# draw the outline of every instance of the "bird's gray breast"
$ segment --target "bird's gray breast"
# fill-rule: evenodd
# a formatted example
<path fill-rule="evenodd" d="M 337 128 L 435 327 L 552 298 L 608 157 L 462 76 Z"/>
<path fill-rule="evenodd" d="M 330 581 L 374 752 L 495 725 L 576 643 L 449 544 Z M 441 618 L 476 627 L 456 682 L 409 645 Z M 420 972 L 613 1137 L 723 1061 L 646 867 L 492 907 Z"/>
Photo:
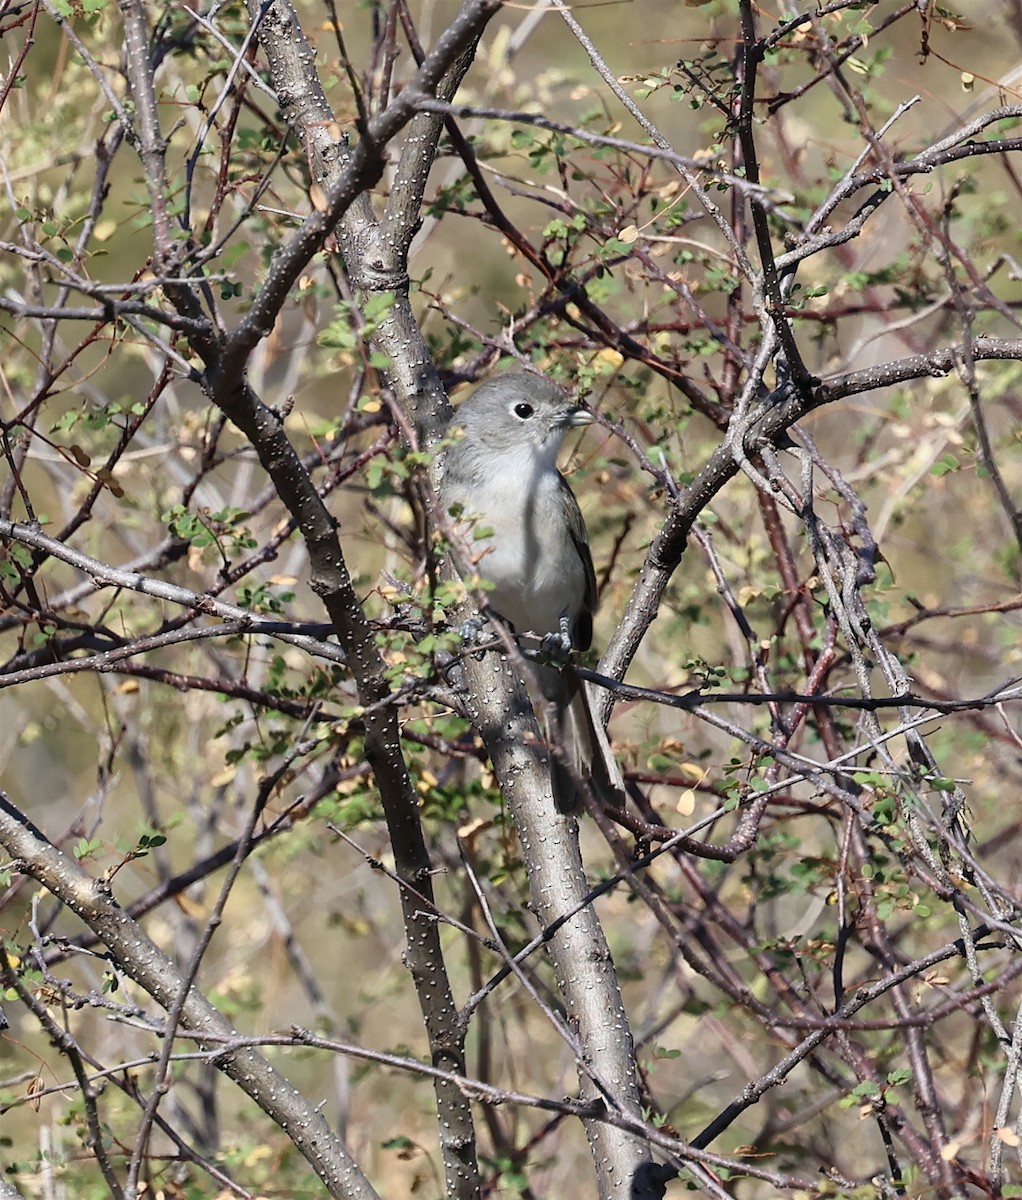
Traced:
<path fill-rule="evenodd" d="M 472 549 L 478 553 L 477 572 L 494 585 L 489 597 L 492 607 L 521 632 L 549 633 L 559 631 L 562 615 L 573 621 L 584 601 L 585 571 L 572 539 L 564 507 L 563 485 L 556 470 L 535 471 L 524 457 L 511 454 L 498 459 L 488 477 L 475 472 L 457 472 L 444 482 L 444 503 L 461 503 L 464 517 L 479 531 L 487 531 L 485 537 L 471 539 Z"/>

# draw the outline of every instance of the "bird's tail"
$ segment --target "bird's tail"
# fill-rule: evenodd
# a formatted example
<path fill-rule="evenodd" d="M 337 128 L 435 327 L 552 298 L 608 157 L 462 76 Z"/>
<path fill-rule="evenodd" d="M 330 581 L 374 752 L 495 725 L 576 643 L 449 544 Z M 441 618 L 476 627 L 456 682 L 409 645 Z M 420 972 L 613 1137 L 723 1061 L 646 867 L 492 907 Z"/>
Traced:
<path fill-rule="evenodd" d="M 548 731 L 552 745 L 550 755 L 554 799 L 558 811 L 569 814 L 580 804 L 580 788 L 588 787 L 599 802 L 616 807 L 623 806 L 626 798 L 624 781 L 603 726 L 594 716 L 585 683 L 570 664 L 562 668 L 542 667 L 540 683 L 543 693 L 551 703 L 556 726 Z"/>

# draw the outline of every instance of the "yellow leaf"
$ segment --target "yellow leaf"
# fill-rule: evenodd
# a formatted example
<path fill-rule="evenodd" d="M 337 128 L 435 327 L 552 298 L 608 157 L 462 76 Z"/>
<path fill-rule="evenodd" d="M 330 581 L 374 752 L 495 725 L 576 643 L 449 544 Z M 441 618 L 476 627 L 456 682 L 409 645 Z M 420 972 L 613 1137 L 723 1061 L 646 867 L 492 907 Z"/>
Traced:
<path fill-rule="evenodd" d="M 679 795 L 675 808 L 679 815 L 683 817 L 690 817 L 694 814 L 696 795 L 692 789 L 687 789 Z"/>
<path fill-rule="evenodd" d="M 177 907 L 193 920 L 198 921 L 204 920 L 209 914 L 201 904 L 192 899 L 184 891 L 174 897 Z"/>

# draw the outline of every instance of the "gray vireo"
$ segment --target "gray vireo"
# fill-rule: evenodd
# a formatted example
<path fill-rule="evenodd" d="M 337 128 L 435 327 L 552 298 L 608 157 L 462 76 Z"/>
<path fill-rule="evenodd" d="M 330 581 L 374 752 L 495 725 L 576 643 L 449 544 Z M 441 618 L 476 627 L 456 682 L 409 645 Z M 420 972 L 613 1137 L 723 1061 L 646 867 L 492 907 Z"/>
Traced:
<path fill-rule="evenodd" d="M 573 404 L 561 389 L 539 376 L 514 372 L 485 382 L 457 409 L 448 430 L 457 439 L 444 451 L 440 481 L 440 503 L 459 520 L 482 532 L 472 540 L 477 574 L 494 585 L 488 595 L 490 606 L 520 634 L 555 635 L 567 649 L 587 650 L 591 643 L 597 597 L 595 576 L 583 517 L 571 489 L 558 470 L 556 460 L 567 429 L 591 423 L 591 413 Z M 550 756 L 554 799 L 558 810 L 570 813 L 578 804 L 576 778 L 585 780 L 604 803 L 624 804 L 624 783 L 602 726 L 594 719 L 584 683 L 569 663 L 563 667 L 536 666 L 536 680 L 555 715 L 555 727 L 547 735 L 564 753 Z"/>

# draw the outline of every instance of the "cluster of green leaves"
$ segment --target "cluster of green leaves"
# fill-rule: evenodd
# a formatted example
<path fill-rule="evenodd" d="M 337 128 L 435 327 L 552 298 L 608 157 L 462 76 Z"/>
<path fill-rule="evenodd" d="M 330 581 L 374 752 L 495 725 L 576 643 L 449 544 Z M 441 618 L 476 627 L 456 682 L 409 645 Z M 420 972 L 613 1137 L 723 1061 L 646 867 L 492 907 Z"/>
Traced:
<path fill-rule="evenodd" d="M 192 511 L 182 504 L 176 504 L 161 514 L 161 519 L 174 537 L 181 539 L 202 550 L 215 545 L 224 561 L 228 561 L 233 553 L 253 549 L 259 544 L 246 522 L 251 514 L 242 509 L 227 507 L 214 512 L 206 510 Z"/>
<path fill-rule="evenodd" d="M 384 372 L 390 365 L 387 357 L 373 347 L 372 342 L 378 328 L 387 318 L 394 304 L 394 292 L 375 293 L 361 305 L 347 300 L 339 300 L 334 304 L 335 317 L 319 332 L 318 341 L 325 348 L 338 352 L 339 362 L 349 365 L 358 357 L 367 366 Z"/>

